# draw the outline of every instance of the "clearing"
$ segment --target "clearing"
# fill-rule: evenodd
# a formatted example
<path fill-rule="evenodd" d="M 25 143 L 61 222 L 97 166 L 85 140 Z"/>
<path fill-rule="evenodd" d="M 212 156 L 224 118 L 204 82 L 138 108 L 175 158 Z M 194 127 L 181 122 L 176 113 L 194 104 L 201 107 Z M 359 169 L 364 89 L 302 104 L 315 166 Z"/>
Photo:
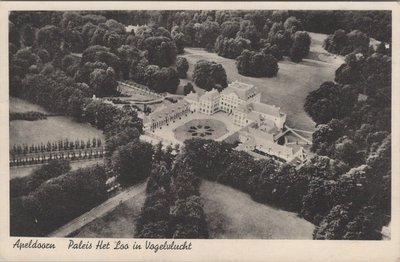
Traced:
<path fill-rule="evenodd" d="M 258 203 L 252 200 L 249 195 L 215 182 L 211 182 L 203 180 L 200 190 L 204 203 L 204 210 L 209 227 L 210 238 L 215 239 L 312 239 L 314 225 L 304 219 L 297 217 L 295 213 L 279 210 L 263 204 Z"/>
<path fill-rule="evenodd" d="M 226 71 L 229 83 L 236 80 L 257 86 L 263 95 L 262 98 L 263 102 L 279 106 L 288 116 L 287 124 L 291 127 L 310 131 L 314 130 L 315 124 L 309 116 L 305 112 L 303 108 L 305 99 L 309 92 L 318 88 L 325 81 L 333 81 L 335 71 L 343 61 L 343 57 L 332 55 L 325 51 L 322 47 L 322 42 L 327 36 L 323 34 L 309 33 L 312 41 L 308 58 L 299 63 L 292 62 L 287 58 L 279 62 L 279 71 L 277 77 L 269 78 L 264 77 L 260 78 L 248 77 L 238 74 L 234 60 L 221 57 L 215 53 L 211 53 L 198 48 L 185 48 L 185 53 L 181 56 L 187 58 L 189 65 L 188 75 L 187 79 L 181 79 L 180 87 L 177 92 L 182 92 L 182 86 L 189 81 L 192 81 L 192 74 L 195 63 L 199 60 L 204 59 L 210 61 L 214 61 L 222 64 Z"/>

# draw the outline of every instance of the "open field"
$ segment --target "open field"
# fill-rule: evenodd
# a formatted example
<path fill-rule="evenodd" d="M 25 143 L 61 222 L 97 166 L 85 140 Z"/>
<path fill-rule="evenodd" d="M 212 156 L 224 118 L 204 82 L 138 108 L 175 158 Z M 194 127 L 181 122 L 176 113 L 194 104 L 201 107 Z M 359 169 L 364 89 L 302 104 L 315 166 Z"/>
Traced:
<path fill-rule="evenodd" d="M 249 195 L 220 184 L 203 180 L 200 190 L 202 196 L 204 200 L 204 209 L 209 226 L 210 238 L 221 239 L 312 239 L 312 234 L 314 229 L 314 225 L 296 216 L 296 214 L 276 209 L 263 204 L 258 203 L 252 200 Z"/>
<path fill-rule="evenodd" d="M 61 116 L 53 116 L 55 117 L 50 117 L 44 120 L 32 121 L 25 121 L 19 120 L 10 122 L 10 147 L 14 144 L 29 144 L 27 145 L 45 143 L 49 141 L 56 141 L 60 139 L 67 139 L 74 141 L 75 139 L 84 140 L 91 139 L 95 137 L 104 140 L 102 131 L 95 128 L 85 123 L 78 123 L 69 118 Z"/>
<path fill-rule="evenodd" d="M 9 99 L 9 112 L 12 113 L 20 113 L 30 111 L 34 111 L 41 112 L 46 114 L 48 113 L 45 109 L 38 105 L 33 104 L 27 101 L 23 100 L 22 99 L 10 96 Z"/>
<path fill-rule="evenodd" d="M 97 238 L 133 238 L 134 236 L 136 221 L 146 198 L 145 189 L 146 182 L 145 184 L 140 185 L 140 193 L 129 199 L 123 202 L 103 216 L 98 217 L 71 235 L 72 237 Z"/>
<path fill-rule="evenodd" d="M 199 60 L 204 59 L 210 61 L 214 61 L 222 64 L 227 73 L 228 83 L 236 80 L 257 86 L 263 95 L 262 100 L 267 103 L 279 106 L 288 116 L 288 125 L 294 128 L 303 129 L 313 131 L 315 124 L 311 119 L 304 111 L 303 107 L 306 96 L 309 92 L 318 88 L 323 81 L 333 81 L 335 71 L 343 61 L 343 57 L 330 55 L 322 47 L 322 42 L 327 36 L 322 34 L 309 33 L 312 40 L 309 57 L 302 62 L 297 64 L 292 62 L 287 58 L 279 62 L 279 71 L 277 77 L 269 78 L 260 78 L 248 77 L 238 74 L 234 60 L 221 57 L 215 53 L 211 53 L 198 48 L 185 48 L 185 52 L 182 56 L 188 60 L 189 64 L 188 76 L 186 80 L 181 81 L 181 85 L 188 81 L 192 81 L 192 75 L 195 63 Z"/>
<path fill-rule="evenodd" d="M 21 166 L 10 168 L 10 179 L 12 179 L 18 177 L 23 177 L 31 174 L 34 169 L 39 167 L 41 165 L 35 165 L 33 166 Z M 90 166 L 97 164 L 103 164 L 103 159 L 101 158 L 96 158 L 96 159 L 80 161 L 72 161 L 70 162 L 71 168 L 71 170 L 74 170 Z"/>

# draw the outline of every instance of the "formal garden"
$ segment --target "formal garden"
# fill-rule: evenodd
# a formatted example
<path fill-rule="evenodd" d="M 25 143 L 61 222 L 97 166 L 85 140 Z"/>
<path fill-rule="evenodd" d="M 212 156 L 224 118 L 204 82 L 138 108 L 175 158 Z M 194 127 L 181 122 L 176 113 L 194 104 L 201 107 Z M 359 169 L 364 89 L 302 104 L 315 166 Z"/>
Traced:
<path fill-rule="evenodd" d="M 195 138 L 213 139 L 217 139 L 228 132 L 226 125 L 221 121 L 213 119 L 194 119 L 180 126 L 174 130 L 174 134 L 176 139 L 183 142 L 188 139 Z"/>

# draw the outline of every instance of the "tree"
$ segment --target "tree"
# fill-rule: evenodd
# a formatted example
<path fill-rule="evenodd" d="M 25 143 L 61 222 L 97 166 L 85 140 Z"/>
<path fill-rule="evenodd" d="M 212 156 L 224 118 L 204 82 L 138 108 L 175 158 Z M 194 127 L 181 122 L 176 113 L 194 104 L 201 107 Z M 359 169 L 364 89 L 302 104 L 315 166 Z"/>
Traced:
<path fill-rule="evenodd" d="M 382 228 L 382 222 L 378 213 L 375 206 L 367 206 L 362 208 L 357 216 L 355 216 L 354 220 L 347 224 L 346 232 L 343 237 L 343 239 L 350 240 L 381 240 L 382 238 L 381 232 Z"/>
<path fill-rule="evenodd" d="M 334 32 L 334 34 L 328 36 L 324 41 L 323 46 L 328 52 L 336 54 L 345 55 L 349 54 L 353 52 L 360 53 L 364 53 L 368 52 L 369 48 L 369 39 L 367 35 L 359 30 L 354 30 L 346 34 L 346 30 L 339 29 Z"/>
<path fill-rule="evenodd" d="M 342 205 L 337 205 L 332 208 L 328 214 L 314 231 L 314 239 L 340 240 L 342 239 L 346 231 L 346 227 L 350 220 L 352 216 L 351 211 L 351 205 L 347 204 L 340 204 Z"/>
<path fill-rule="evenodd" d="M 272 55 L 261 52 L 255 52 L 247 50 L 244 50 L 241 55 L 237 59 L 237 67 L 239 74 L 247 76 L 260 77 L 272 77 L 276 76 L 279 69 L 277 61 Z"/>
<path fill-rule="evenodd" d="M 10 21 L 9 22 L 9 42 L 10 42 L 15 46 L 18 48 L 19 46 L 20 48 L 20 35 L 18 29 L 14 23 Z"/>
<path fill-rule="evenodd" d="M 336 141 L 335 146 L 335 158 L 339 159 L 347 163 L 351 166 L 353 166 L 358 163 L 359 163 L 360 159 L 360 157 L 357 152 L 357 148 L 353 140 L 349 139 L 347 136 L 343 136 Z"/>
<path fill-rule="evenodd" d="M 222 65 L 214 62 L 210 62 L 205 60 L 199 60 L 195 65 L 193 73 L 193 80 L 197 86 L 208 91 L 212 90 L 214 87 L 221 90 L 227 86 L 227 78 L 225 70 Z"/>
<path fill-rule="evenodd" d="M 186 95 L 192 92 L 195 92 L 194 88 L 191 82 L 188 82 L 184 87 L 184 94 Z"/>
<path fill-rule="evenodd" d="M 124 39 L 121 35 L 114 31 L 107 31 L 103 36 L 103 42 L 104 46 L 109 47 L 114 53 L 123 43 Z"/>
<path fill-rule="evenodd" d="M 92 46 L 91 46 L 82 52 L 81 65 L 83 65 L 87 62 L 96 63 L 94 62 L 99 62 L 104 63 L 110 67 L 112 67 L 116 73 L 117 77 L 119 75 L 120 67 L 120 58 L 116 55 L 110 51 L 110 49 L 103 46 L 96 45 Z"/>
<path fill-rule="evenodd" d="M 236 21 L 233 21 L 229 20 L 224 22 L 221 24 L 221 34 L 223 37 L 230 38 L 235 38 L 237 34 L 237 33 L 240 29 L 240 23 Z"/>
<path fill-rule="evenodd" d="M 203 23 L 197 25 L 197 29 L 195 35 L 195 40 L 198 45 L 199 46 L 204 48 L 209 51 L 213 51 L 214 45 L 216 39 L 220 34 L 220 28 L 218 23 L 217 22 L 209 21 L 208 20 Z"/>
<path fill-rule="evenodd" d="M 145 75 L 145 71 L 147 67 L 149 64 L 148 60 L 145 58 L 141 58 L 140 61 L 132 61 L 131 65 L 130 66 L 130 78 L 131 78 L 135 81 L 141 84 L 146 84 Z"/>
<path fill-rule="evenodd" d="M 116 89 L 118 85 L 118 84 L 115 79 L 115 74 L 114 70 L 110 67 L 106 69 L 108 70 L 100 69 L 94 69 L 92 73 L 90 75 L 90 81 L 89 86 L 93 89 L 96 96 L 100 97 L 113 95 L 116 93 Z"/>
<path fill-rule="evenodd" d="M 33 46 L 33 43 L 34 45 L 36 39 L 35 38 L 35 30 L 32 26 L 28 24 L 24 29 L 23 32 L 23 41 L 25 46 Z"/>
<path fill-rule="evenodd" d="M 46 181 L 52 178 L 54 178 L 64 174 L 70 171 L 71 167 L 69 161 L 65 160 L 51 160 L 50 162 L 33 170 L 33 172 L 28 176 L 14 178 L 10 180 L 10 196 L 11 198 L 23 196 L 28 194 L 33 191 Z"/>
<path fill-rule="evenodd" d="M 49 25 L 42 27 L 38 32 L 37 36 L 37 40 L 39 47 L 40 47 L 47 50 L 53 59 L 56 54 L 61 53 L 61 44 L 63 39 L 62 34 L 62 32 L 60 28 L 53 25 Z"/>
<path fill-rule="evenodd" d="M 388 49 L 387 51 L 386 44 L 383 42 L 382 42 L 377 46 L 376 51 L 376 52 L 381 54 L 383 55 L 387 55 L 388 53 Z"/>
<path fill-rule="evenodd" d="M 129 128 L 125 128 L 119 132 L 111 133 L 107 133 L 106 145 L 106 157 L 111 157 L 115 150 L 119 147 L 127 144 L 131 142 L 136 141 L 139 137 L 139 132 L 137 129 Z"/>
<path fill-rule="evenodd" d="M 146 193 L 148 194 L 152 194 L 159 190 L 165 190 L 167 193 L 170 189 L 171 183 L 171 175 L 169 170 L 168 170 L 165 162 L 160 161 L 156 160 L 158 161 L 154 164 L 150 175 L 146 186 Z"/>
<path fill-rule="evenodd" d="M 368 51 L 370 39 L 369 38 L 367 35 L 359 30 L 354 30 L 347 34 L 347 35 L 350 47 L 351 45 L 351 50 L 356 52 L 365 53 Z"/>
<path fill-rule="evenodd" d="M 151 144 L 144 142 L 134 141 L 127 144 L 118 147 L 114 152 L 111 158 L 111 167 L 114 172 L 118 175 L 118 179 L 121 184 L 127 185 L 131 185 L 140 181 L 149 176 L 151 170 L 151 166 L 152 156 L 153 152 Z"/>
<path fill-rule="evenodd" d="M 186 78 L 188 69 L 189 69 L 189 64 L 186 58 L 182 57 L 178 57 L 176 61 L 176 65 L 179 76 L 179 78 L 183 78 L 182 79 Z"/>
<path fill-rule="evenodd" d="M 137 63 L 140 59 L 140 55 L 139 51 L 136 47 L 129 45 L 123 45 L 117 49 L 117 54 L 120 60 L 121 70 L 122 75 L 123 79 L 129 79 L 129 77 L 130 67 L 132 63 Z"/>
<path fill-rule="evenodd" d="M 144 83 L 151 89 L 156 92 L 160 93 L 167 92 L 171 93 L 175 93 L 180 81 L 178 76 L 178 72 L 172 68 L 168 68 L 164 67 L 160 69 L 157 65 L 150 65 L 145 68 L 144 75 Z"/>
<path fill-rule="evenodd" d="M 271 28 L 268 35 L 268 42 L 272 45 L 277 45 L 279 49 L 283 55 L 289 55 L 289 52 L 292 45 L 292 39 L 290 31 L 286 31 L 282 23 L 274 23 Z"/>
<path fill-rule="evenodd" d="M 164 67 L 154 73 L 154 85 L 150 86 L 153 90 L 160 93 L 167 92 L 174 94 L 176 91 L 180 81 L 179 78 L 178 73 L 175 69 Z"/>
<path fill-rule="evenodd" d="M 237 37 L 250 40 L 250 42 L 251 48 L 255 49 L 258 47 L 259 43 L 260 37 L 259 33 L 254 25 L 251 21 L 247 20 L 243 20 L 240 24 L 240 29 L 237 34 Z"/>
<path fill-rule="evenodd" d="M 281 61 L 283 57 L 281 52 L 279 48 L 276 44 L 272 45 L 270 43 L 266 42 L 261 42 L 262 46 L 261 51 L 265 54 L 269 54 L 275 57 L 279 62 L 280 59 Z"/>
<path fill-rule="evenodd" d="M 185 35 L 182 33 L 180 28 L 178 27 L 180 26 L 175 26 L 171 31 L 171 36 L 175 43 L 177 50 L 177 54 L 183 54 L 184 52 L 184 47 L 186 44 Z"/>
<path fill-rule="evenodd" d="M 149 37 L 143 40 L 139 47 L 139 48 L 148 52 L 147 58 L 150 64 L 157 65 L 161 67 L 165 67 L 169 66 L 175 62 L 177 50 L 174 42 L 170 38 L 162 36 L 155 36 L 153 37 Z"/>
<path fill-rule="evenodd" d="M 326 124 L 321 124 L 317 126 L 312 136 L 313 143 L 311 149 L 311 150 L 319 155 L 331 156 L 333 150 L 332 145 L 336 140 L 344 134 L 344 124 L 340 120 L 336 119 L 332 119 L 331 121 Z"/>
<path fill-rule="evenodd" d="M 357 96 L 355 90 L 350 86 L 338 85 L 332 82 L 324 82 L 319 89 L 313 91 L 306 97 L 306 101 L 304 107 L 305 110 L 317 124 L 323 124 L 329 122 L 332 118 L 341 119 L 350 115 L 354 106 Z"/>
<path fill-rule="evenodd" d="M 231 38 L 226 38 L 221 35 L 216 39 L 215 46 L 215 50 L 219 56 L 225 57 L 228 58 L 235 59 L 241 54 L 243 50 L 248 49 L 250 49 L 251 45 L 251 41 L 240 37 L 236 37 L 235 39 Z"/>
<path fill-rule="evenodd" d="M 303 30 L 303 26 L 301 22 L 296 17 L 292 16 L 288 18 L 287 18 L 284 23 L 283 25 L 286 31 L 288 31 L 293 34 L 297 32 L 297 31 L 301 31 Z"/>
<path fill-rule="evenodd" d="M 311 180 L 309 185 L 307 194 L 304 196 L 302 201 L 303 203 L 301 214 L 306 220 L 310 221 L 315 224 L 318 224 L 327 213 L 328 213 L 332 206 L 331 201 L 331 193 L 333 189 L 332 183 L 326 183 L 324 179 L 316 177 Z"/>

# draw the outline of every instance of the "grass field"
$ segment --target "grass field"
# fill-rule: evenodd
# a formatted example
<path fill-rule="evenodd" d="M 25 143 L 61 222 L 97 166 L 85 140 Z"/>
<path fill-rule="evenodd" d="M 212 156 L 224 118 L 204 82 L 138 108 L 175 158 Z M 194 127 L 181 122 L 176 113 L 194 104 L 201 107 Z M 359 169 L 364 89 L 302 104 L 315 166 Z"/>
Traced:
<path fill-rule="evenodd" d="M 342 57 L 330 55 L 322 47 L 322 43 L 326 36 L 322 34 L 310 33 L 312 40 L 309 57 L 300 63 L 294 63 L 287 59 L 279 62 L 279 71 L 277 77 L 269 78 L 262 78 L 246 77 L 238 74 L 234 60 L 221 57 L 214 53 L 210 53 L 198 48 L 185 48 L 185 52 L 182 56 L 188 60 L 189 64 L 188 78 L 180 81 L 182 86 L 188 81 L 192 81 L 192 74 L 195 63 L 199 60 L 204 59 L 210 61 L 214 61 L 222 64 L 227 73 L 228 83 L 236 80 L 257 86 L 262 93 L 264 102 L 277 105 L 288 115 L 288 125 L 292 127 L 312 131 L 316 125 L 304 111 L 303 107 L 305 98 L 309 92 L 318 88 L 322 82 L 333 80 L 335 71 L 343 61 Z M 178 91 L 182 91 L 181 87 Z"/>
<path fill-rule="evenodd" d="M 296 214 L 280 210 L 255 202 L 246 194 L 226 186 L 213 182 L 203 181 L 200 189 L 204 202 L 204 209 L 209 226 L 210 238 L 219 239 L 312 239 L 312 234 L 314 229 L 314 225 L 296 216 Z"/>
<path fill-rule="evenodd" d="M 135 227 L 136 221 L 143 205 L 146 195 L 144 191 L 132 198 L 124 202 L 108 213 L 102 217 L 97 218 L 73 234 L 73 237 L 90 238 L 134 238 Z"/>
<path fill-rule="evenodd" d="M 60 139 L 66 139 L 73 140 L 77 139 L 86 141 L 87 139 L 98 138 L 103 139 L 102 131 L 95 128 L 87 124 L 76 122 L 69 118 L 61 116 L 53 116 L 55 117 L 50 117 L 44 120 L 32 121 L 25 121 L 19 120 L 10 122 L 10 147 L 14 144 L 29 144 L 27 145 L 45 143 L 49 141 L 56 141 Z"/>

